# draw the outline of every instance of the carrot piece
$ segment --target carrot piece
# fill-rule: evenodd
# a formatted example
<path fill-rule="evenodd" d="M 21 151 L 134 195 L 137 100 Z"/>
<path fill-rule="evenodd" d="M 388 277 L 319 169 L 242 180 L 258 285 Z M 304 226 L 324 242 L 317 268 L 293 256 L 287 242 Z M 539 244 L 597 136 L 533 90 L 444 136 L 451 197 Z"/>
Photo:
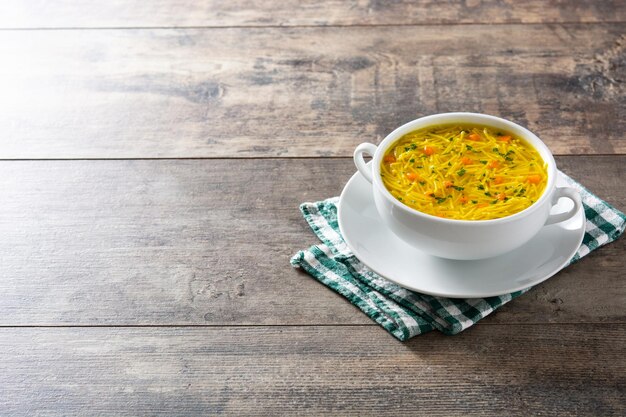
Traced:
<path fill-rule="evenodd" d="M 414 172 L 410 172 L 406 174 L 406 178 L 410 181 L 414 181 L 418 179 L 418 174 Z"/>
<path fill-rule="evenodd" d="M 473 163 L 473 161 L 472 159 L 467 157 L 463 157 L 462 159 L 461 157 L 461 161 L 464 165 L 468 165 Z"/>
<path fill-rule="evenodd" d="M 541 177 L 539 174 L 533 174 L 535 175 L 530 175 L 526 178 L 529 183 L 536 184 L 540 183 L 542 178 Z"/>
<path fill-rule="evenodd" d="M 449 188 L 453 186 L 453 183 L 450 181 L 445 181 L 444 183 L 444 187 L 447 188 Z"/>
<path fill-rule="evenodd" d="M 497 184 L 502 184 L 504 182 L 504 178 L 501 176 L 496 176 L 494 181 L 496 185 Z"/>
<path fill-rule="evenodd" d="M 477 133 L 473 133 L 468 136 L 469 141 L 470 140 L 475 141 L 480 141 L 481 139 L 480 135 L 476 134 Z"/>
<path fill-rule="evenodd" d="M 462 196 L 459 198 L 459 202 L 463 204 L 466 204 L 468 202 L 468 198 L 466 196 Z"/>
<path fill-rule="evenodd" d="M 396 162 L 396 158 L 392 155 L 387 155 L 382 159 L 387 163 L 392 163 Z"/>
<path fill-rule="evenodd" d="M 491 160 L 487 165 L 488 168 L 497 168 L 499 166 L 499 162 L 495 160 Z"/>
<path fill-rule="evenodd" d="M 435 153 L 435 149 L 434 148 L 429 146 L 425 146 L 423 150 L 424 154 L 425 154 L 429 156 L 433 155 Z"/>
<path fill-rule="evenodd" d="M 506 195 L 504 193 L 501 193 L 497 194 L 497 199 L 501 201 L 505 200 L 506 199 Z"/>
<path fill-rule="evenodd" d="M 507 143 L 510 142 L 512 138 L 508 135 L 503 135 L 505 136 L 501 136 L 497 139 L 500 141 L 507 142 Z"/>

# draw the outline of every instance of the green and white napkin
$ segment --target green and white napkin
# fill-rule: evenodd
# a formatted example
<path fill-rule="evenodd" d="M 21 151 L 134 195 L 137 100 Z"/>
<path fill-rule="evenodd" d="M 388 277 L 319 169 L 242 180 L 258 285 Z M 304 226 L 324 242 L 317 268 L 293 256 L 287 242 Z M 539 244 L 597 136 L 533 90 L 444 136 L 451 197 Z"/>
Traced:
<path fill-rule="evenodd" d="M 394 336 L 402 341 L 435 329 L 449 335 L 461 332 L 500 307 L 528 290 L 488 298 L 458 299 L 432 296 L 411 291 L 386 280 L 370 270 L 353 255 L 340 234 L 337 218 L 338 197 L 334 197 L 320 202 L 301 204 L 300 209 L 310 226 L 323 243 L 296 253 L 291 260 L 291 265 L 302 269 L 324 284 L 345 297 Z M 582 244 L 568 265 L 577 261 L 594 250 L 617 239 L 625 230 L 626 218 L 624 214 L 596 196 L 565 174 L 560 173 L 569 184 L 580 191 L 586 216 L 586 229 Z"/>

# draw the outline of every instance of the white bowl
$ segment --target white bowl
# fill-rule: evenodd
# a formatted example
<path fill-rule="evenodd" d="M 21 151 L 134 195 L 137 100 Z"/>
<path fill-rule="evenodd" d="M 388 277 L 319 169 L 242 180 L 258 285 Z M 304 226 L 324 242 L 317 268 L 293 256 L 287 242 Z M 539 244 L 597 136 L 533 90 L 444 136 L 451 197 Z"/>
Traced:
<path fill-rule="evenodd" d="M 404 241 L 426 253 L 445 258 L 464 260 L 483 259 L 503 254 L 519 247 L 536 235 L 543 226 L 569 219 L 577 212 L 581 205 L 580 196 L 576 190 L 570 187 L 556 188 L 557 168 L 553 156 L 548 148 L 538 137 L 528 130 L 510 121 L 489 115 L 459 112 L 439 114 L 423 117 L 405 124 L 390 133 L 377 147 L 370 143 L 363 143 L 354 150 L 354 161 L 359 171 L 372 185 L 373 194 L 376 207 L 383 221 L 390 230 Z M 506 217 L 490 220 L 461 220 L 440 218 L 418 211 L 403 204 L 393 197 L 383 184 L 380 173 L 381 162 L 388 148 L 405 134 L 425 127 L 451 123 L 484 125 L 510 132 L 524 139 L 537 150 L 547 165 L 548 180 L 546 188 L 539 200 L 524 210 Z M 573 207 L 566 213 L 550 215 L 550 210 L 562 196 L 574 201 Z M 366 153 L 373 157 L 372 163 L 368 166 L 363 157 Z"/>

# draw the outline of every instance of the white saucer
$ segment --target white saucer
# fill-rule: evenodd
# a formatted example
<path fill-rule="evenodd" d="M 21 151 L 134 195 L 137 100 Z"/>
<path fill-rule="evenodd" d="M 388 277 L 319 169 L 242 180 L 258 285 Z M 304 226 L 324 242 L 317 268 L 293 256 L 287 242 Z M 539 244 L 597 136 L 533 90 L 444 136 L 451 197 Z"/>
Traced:
<path fill-rule="evenodd" d="M 401 286 L 421 293 L 456 298 L 475 298 L 501 295 L 524 289 L 542 282 L 556 273 L 569 262 L 579 248 L 585 232 L 585 217 L 582 208 L 568 221 L 544 227 L 533 239 L 521 247 L 509 253 L 485 260 L 463 261 L 444 259 L 428 255 L 402 241 L 386 228 L 379 216 L 373 201 L 372 186 L 358 171 L 348 182 L 341 195 L 338 210 L 339 227 L 348 246 L 360 261 L 376 273 Z M 573 203 L 562 198 L 552 212 L 566 211 Z M 558 177 L 557 186 L 568 185 Z"/>

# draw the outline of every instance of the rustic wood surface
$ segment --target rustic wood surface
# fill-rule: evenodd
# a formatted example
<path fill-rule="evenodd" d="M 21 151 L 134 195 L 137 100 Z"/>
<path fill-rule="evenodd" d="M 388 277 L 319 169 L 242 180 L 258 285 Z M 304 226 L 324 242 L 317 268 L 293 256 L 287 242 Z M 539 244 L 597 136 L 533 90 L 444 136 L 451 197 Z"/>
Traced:
<path fill-rule="evenodd" d="M 337 195 L 355 170 L 351 158 L 321 159 L 171 160 L 115 161 L 15 161 L 0 163 L 0 185 L 4 201 L 0 208 L 0 252 L 4 256 L 0 265 L 0 325 L 127 325 L 148 324 L 223 325 L 370 324 L 370 320 L 323 285 L 289 266 L 289 258 L 297 251 L 318 242 L 296 209 L 301 201 L 314 201 Z M 485 322 L 521 323 L 622 321 L 626 315 L 626 287 L 623 283 L 626 262 L 621 256 L 626 246 L 626 240 L 620 240 L 559 274 L 501 310 Z M 557 162 L 568 175 L 585 179 L 585 185 L 618 207 L 626 207 L 626 189 L 622 183 L 626 173 L 626 157 L 590 157 L 570 156 L 557 158 Z M 607 287 L 613 289 L 610 296 L 597 303 Z M 600 269 L 603 274 L 591 278 Z"/>
<path fill-rule="evenodd" d="M 86 328 L 0 329 L 0 362 L 13 372 L 0 372 L 0 383 L 5 388 L 0 403 L 4 415 L 31 416 L 37 411 L 44 415 L 147 415 L 178 416 L 223 414 L 238 415 L 401 415 L 447 416 L 454 415 L 500 415 L 515 416 L 542 415 L 574 416 L 585 415 L 623 415 L 626 409 L 623 399 L 626 369 L 622 348 L 626 342 L 626 324 L 589 325 L 578 324 L 557 326 L 511 325 L 481 326 L 454 337 L 431 333 L 401 344 L 377 327 L 317 327 L 161 328 Z"/>
<path fill-rule="evenodd" d="M 626 98 L 624 57 L 626 28 L 625 24 L 567 24 L 563 25 L 487 25 L 303 28 L 249 28 L 162 30 L 0 31 L 0 55 L 8 57 L 0 68 L 0 90 L 5 98 L 0 103 L 0 146 L 4 158 L 100 158 L 314 156 L 349 156 L 361 141 L 377 142 L 397 126 L 423 115 L 448 111 L 479 111 L 511 119 L 535 131 L 558 154 L 626 154 Z"/>
<path fill-rule="evenodd" d="M 153 27 L 302 26 L 357 25 L 461 24 L 588 22 L 625 22 L 626 10 L 620 0 L 573 1 L 511 0 L 458 0 L 448 1 L 426 0 L 345 0 L 285 0 L 278 2 L 246 0 L 221 1 L 217 0 L 200 1 L 192 0 L 159 0 L 147 1 L 111 0 L 104 2 L 84 0 L 57 0 L 53 2 L 43 2 L 39 0 L 6 0 L 0 3 L 0 28 L 49 28 L 68 27 L 72 28 Z"/>
<path fill-rule="evenodd" d="M 557 155 L 557 166 L 619 209 L 626 210 L 626 9 L 621 1 L 359 1 L 285 2 L 159 0 L 154 2 L 108 1 L 0 1 L 0 236 L 0 416 L 175 415 L 567 415 L 626 415 L 626 242 L 624 238 L 589 255 L 459 335 L 450 337 L 434 332 L 400 343 L 336 293 L 288 265 L 291 254 L 318 242 L 298 212 L 299 203 L 338 195 L 355 170 L 350 155 L 360 141 L 378 142 L 396 126 L 421 115 L 454 110 L 486 112 L 515 120 L 537 133 Z"/>

